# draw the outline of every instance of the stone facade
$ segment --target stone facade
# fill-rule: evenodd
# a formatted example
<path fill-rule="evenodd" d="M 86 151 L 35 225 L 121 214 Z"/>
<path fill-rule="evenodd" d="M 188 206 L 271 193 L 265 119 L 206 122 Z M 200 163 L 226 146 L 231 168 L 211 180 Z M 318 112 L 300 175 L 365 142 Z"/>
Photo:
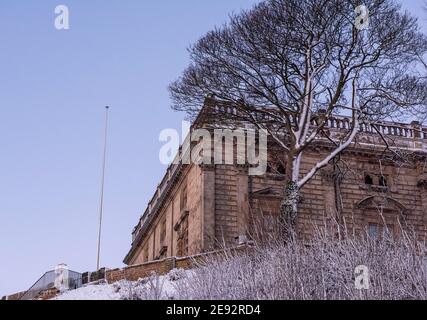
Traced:
<path fill-rule="evenodd" d="M 132 247 L 124 261 L 128 265 L 136 265 L 171 257 L 190 256 L 228 246 L 236 246 L 246 241 L 254 216 L 267 220 L 278 213 L 284 182 L 283 167 L 270 170 L 263 176 L 248 176 L 248 167 L 236 165 L 201 165 L 180 163 L 170 166 L 153 199 L 134 230 Z M 392 137 L 395 149 L 412 156 L 408 161 L 396 161 L 389 152 L 385 152 L 385 145 L 377 134 L 367 126 L 361 126 L 357 141 L 342 154 L 339 163 L 333 163 L 319 171 L 316 175 L 302 190 L 297 225 L 301 237 L 309 237 L 315 226 L 322 226 L 327 221 L 337 220 L 358 232 L 367 232 L 375 236 L 383 231 L 398 233 L 401 226 L 414 230 L 420 239 L 424 239 L 427 229 L 427 130 L 416 123 L 409 125 L 390 123 L 377 125 L 383 134 Z M 302 173 L 306 172 L 329 152 L 331 144 L 321 139 L 303 154 Z M 330 126 L 331 136 L 340 134 L 340 130 L 345 127 L 345 120 L 336 119 Z M 274 152 L 273 148 L 269 153 L 269 160 Z"/>

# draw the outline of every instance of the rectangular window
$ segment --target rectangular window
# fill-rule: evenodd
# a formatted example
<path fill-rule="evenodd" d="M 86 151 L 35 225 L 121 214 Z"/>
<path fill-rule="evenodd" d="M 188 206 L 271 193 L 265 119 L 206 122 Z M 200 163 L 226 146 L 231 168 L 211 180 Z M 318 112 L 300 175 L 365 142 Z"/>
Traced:
<path fill-rule="evenodd" d="M 161 223 L 160 236 L 160 246 L 163 246 L 165 242 L 166 234 L 166 218 L 164 218 Z"/>
<path fill-rule="evenodd" d="M 189 246 L 188 239 L 188 214 L 185 214 L 185 215 L 181 220 L 179 224 L 176 228 L 176 230 L 178 234 L 178 246 L 177 244 L 178 250 L 178 256 L 187 256 L 189 251 L 188 244 Z"/>
<path fill-rule="evenodd" d="M 183 235 L 183 245 L 184 249 L 183 256 L 187 256 L 189 251 L 188 244 L 188 220 L 187 218 L 184 222 L 184 227 L 183 225 L 184 230 Z"/>
<path fill-rule="evenodd" d="M 146 246 L 143 251 L 143 262 L 148 262 L 149 260 L 149 255 L 148 246 Z"/>
<path fill-rule="evenodd" d="M 274 232 L 274 218 L 272 214 L 264 214 L 263 218 L 264 218 L 263 224 L 264 230 L 264 231 L 269 232 L 269 233 Z"/>
<path fill-rule="evenodd" d="M 388 239 L 393 238 L 394 234 L 394 227 L 393 225 L 381 226 L 380 225 L 371 223 L 368 227 L 368 234 L 371 239 L 375 240 L 384 239 Z"/>
<path fill-rule="evenodd" d="M 369 224 L 368 229 L 368 234 L 370 238 L 374 240 L 378 239 L 378 225 L 376 224 Z"/>
<path fill-rule="evenodd" d="M 389 176 L 385 175 L 382 175 L 367 173 L 364 178 L 364 181 L 365 185 L 370 186 L 375 188 L 379 187 L 383 189 L 387 189 L 389 186 L 390 179 Z"/>
<path fill-rule="evenodd" d="M 181 191 L 180 198 L 180 210 L 186 210 L 187 206 L 187 186 L 185 182 L 184 185 Z"/>

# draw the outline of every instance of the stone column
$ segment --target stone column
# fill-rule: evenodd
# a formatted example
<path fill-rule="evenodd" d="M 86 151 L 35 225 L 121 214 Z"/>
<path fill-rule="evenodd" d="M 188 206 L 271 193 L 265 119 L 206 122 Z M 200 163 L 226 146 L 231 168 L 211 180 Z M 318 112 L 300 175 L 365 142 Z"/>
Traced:
<path fill-rule="evenodd" d="M 203 233 L 202 239 L 203 243 L 202 246 L 202 250 L 207 251 L 213 250 L 215 247 L 215 185 L 215 166 L 202 166 L 202 191 L 201 189 L 202 197 L 202 235 Z"/>
<path fill-rule="evenodd" d="M 416 163 L 416 170 L 418 179 L 417 179 L 419 194 L 420 192 L 421 202 L 422 217 L 424 228 L 424 230 L 427 231 L 427 175 L 426 158 L 423 159 L 419 159 L 421 160 Z"/>
<path fill-rule="evenodd" d="M 332 165 L 330 165 L 321 171 L 322 181 L 322 185 L 324 201 L 325 211 L 325 218 L 329 221 L 338 218 L 338 215 L 336 205 L 336 201 L 335 186 L 336 182 L 334 178 L 334 170 Z"/>
<path fill-rule="evenodd" d="M 419 181 L 418 179 L 418 184 L 420 189 L 421 199 L 422 210 L 424 226 L 427 230 L 427 173 L 425 173 L 421 175 Z"/>
<path fill-rule="evenodd" d="M 243 169 L 240 169 L 237 174 L 237 181 L 236 179 L 237 187 L 237 226 L 238 232 L 239 242 L 246 242 L 247 237 L 248 233 L 249 219 L 249 187 L 248 183 L 249 179 L 247 170 Z"/>
<path fill-rule="evenodd" d="M 411 124 L 413 128 L 414 132 L 414 147 L 417 148 L 422 149 L 423 147 L 423 137 L 424 139 L 422 132 L 423 129 L 421 123 L 418 121 L 413 121 Z"/>

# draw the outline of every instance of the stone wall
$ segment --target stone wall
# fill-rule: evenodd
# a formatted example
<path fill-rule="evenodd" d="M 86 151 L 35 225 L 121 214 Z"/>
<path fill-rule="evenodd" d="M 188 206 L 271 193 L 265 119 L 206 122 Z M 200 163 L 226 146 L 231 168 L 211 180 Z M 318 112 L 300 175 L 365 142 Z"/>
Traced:
<path fill-rule="evenodd" d="M 111 270 L 106 270 L 105 277 L 106 281 L 110 284 L 122 280 L 136 281 L 148 277 L 153 273 L 160 275 L 164 275 L 175 269 L 191 269 L 197 267 L 209 258 L 220 258 L 224 256 L 224 251 L 214 251 L 208 253 L 200 254 L 187 257 L 172 257 L 161 260 L 130 266 L 124 268 Z M 234 253 L 245 252 L 249 248 L 245 246 L 239 246 L 228 250 L 233 250 Z"/>
<path fill-rule="evenodd" d="M 327 222 L 338 221 L 360 233 L 372 224 L 379 223 L 378 207 L 383 211 L 385 223 L 397 229 L 397 225 L 414 230 L 422 240 L 426 236 L 427 212 L 427 177 L 426 166 L 421 164 L 392 162 L 386 159 L 384 146 L 375 134 L 364 133 L 359 136 L 359 141 L 343 152 L 340 156 L 343 161 L 338 165 L 330 164 L 318 172 L 302 189 L 297 222 L 298 233 L 304 238 L 310 237 L 316 227 L 322 227 Z M 278 214 L 284 185 L 284 174 L 269 172 L 262 176 L 248 177 L 248 167 L 236 165 L 193 165 L 188 166 L 179 178 L 172 192 L 168 194 L 166 203 L 156 215 L 156 219 L 144 234 L 144 239 L 129 264 L 139 264 L 167 257 L 180 256 L 177 225 L 184 214 L 188 214 L 188 251 L 183 255 L 192 255 L 220 248 L 225 245 L 234 246 L 240 243 L 248 234 L 253 216 L 259 217 L 261 212 L 269 214 Z M 320 141 L 314 144 L 304 152 L 301 165 L 301 175 L 305 174 L 330 153 L 331 144 Z M 162 256 L 158 256 L 162 248 L 160 239 L 162 218 L 167 220 L 167 252 Z M 395 139 L 398 146 L 407 147 L 414 145 L 413 138 L 402 136 Z M 185 213 L 181 207 L 181 191 L 187 187 L 187 204 Z M 277 152 L 270 150 L 268 157 L 280 158 L 282 150 Z M 372 184 L 367 184 L 365 180 L 366 176 L 372 176 Z M 380 185 L 380 179 L 385 179 L 386 186 Z M 426 153 L 420 149 L 416 152 Z M 419 180 L 424 175 L 424 181 Z M 148 252 L 146 258 L 144 252 Z"/>
<path fill-rule="evenodd" d="M 238 214 L 237 201 L 238 197 L 237 182 L 237 168 L 231 165 L 217 165 L 215 168 L 215 238 L 217 242 L 217 245 L 224 243 L 228 245 L 235 243 L 235 237 L 238 236 Z"/>
<path fill-rule="evenodd" d="M 316 227 L 322 227 L 327 222 L 338 221 L 362 234 L 370 224 L 382 224 L 384 221 L 393 228 L 393 233 L 398 233 L 401 227 L 410 232 L 415 231 L 421 240 L 425 240 L 427 219 L 427 170 L 425 165 L 420 169 L 416 162 L 408 163 L 398 163 L 389 161 L 377 150 L 370 148 L 365 149 L 359 147 L 346 150 L 341 157 L 343 161 L 338 169 L 331 164 L 317 173 L 302 189 L 297 226 L 300 236 L 308 239 Z M 218 243 L 237 245 L 238 237 L 244 234 L 248 224 L 248 211 L 256 211 L 256 214 L 266 213 L 277 214 L 284 184 L 284 175 L 269 173 L 263 176 L 248 177 L 246 169 L 236 166 L 217 165 L 213 170 L 215 174 L 215 235 Z M 319 147 L 305 151 L 301 166 L 301 175 L 307 173 L 319 160 L 328 155 L 328 147 Z M 373 177 L 373 185 L 366 184 L 365 179 L 368 174 Z M 380 179 L 384 179 L 386 186 L 381 185 Z"/>
<path fill-rule="evenodd" d="M 154 272 L 160 275 L 166 274 L 175 268 L 175 264 L 176 258 L 167 258 L 167 259 L 145 263 L 124 268 L 121 269 L 107 270 L 106 275 L 106 279 L 108 283 L 113 283 L 122 280 L 136 281 L 142 278 L 145 278 L 149 276 Z"/>
<path fill-rule="evenodd" d="M 202 171 L 200 166 L 194 165 L 189 165 L 180 177 L 172 191 L 168 196 L 164 206 L 160 210 L 150 227 L 138 249 L 129 262 L 129 265 L 141 264 L 147 262 L 161 259 L 178 255 L 178 236 L 177 225 L 186 213 L 188 213 L 188 249 L 184 255 L 193 255 L 204 251 L 203 244 L 203 220 L 202 205 L 206 205 L 211 206 L 211 204 L 203 201 Z M 165 220 L 166 224 L 164 240 L 161 242 L 162 224 Z M 186 205 L 183 207 L 183 192 L 185 188 L 187 195 Z"/>

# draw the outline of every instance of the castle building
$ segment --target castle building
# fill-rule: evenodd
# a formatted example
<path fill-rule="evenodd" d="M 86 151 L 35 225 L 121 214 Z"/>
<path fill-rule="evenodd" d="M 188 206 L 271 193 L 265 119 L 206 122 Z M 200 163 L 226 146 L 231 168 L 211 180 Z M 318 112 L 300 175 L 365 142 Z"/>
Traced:
<path fill-rule="evenodd" d="M 311 181 L 302 189 L 297 222 L 297 230 L 300 235 L 309 237 L 315 226 L 322 226 L 327 221 L 337 220 L 354 229 L 376 237 L 387 232 L 398 234 L 402 227 L 412 229 L 420 239 L 424 239 L 427 229 L 427 129 L 416 122 L 409 124 L 378 122 L 374 124 L 361 124 L 356 141 L 340 155 L 340 161 L 335 161 L 319 171 Z M 224 245 L 233 246 L 244 243 L 250 236 L 250 227 L 255 219 L 262 221 L 267 227 L 279 210 L 283 192 L 285 167 L 280 158 L 280 150 L 268 147 L 268 166 L 265 174 L 256 176 L 248 175 L 248 165 L 228 164 L 202 164 L 177 162 L 169 166 L 153 197 L 132 233 L 132 245 L 124 260 L 126 265 L 133 265 L 174 256 L 186 256 L 214 250 Z M 304 174 L 329 153 L 332 146 L 330 140 L 320 138 L 303 153 L 301 169 Z M 328 131 L 332 138 L 347 127 L 349 118 L 338 116 L 328 121 Z M 212 129 L 215 123 L 208 117 L 210 106 L 205 106 L 191 127 Z M 391 141 L 394 152 L 389 152 L 384 141 L 378 132 Z M 231 106 L 221 111 L 233 113 Z M 179 156 L 189 151 L 181 148 Z"/>

